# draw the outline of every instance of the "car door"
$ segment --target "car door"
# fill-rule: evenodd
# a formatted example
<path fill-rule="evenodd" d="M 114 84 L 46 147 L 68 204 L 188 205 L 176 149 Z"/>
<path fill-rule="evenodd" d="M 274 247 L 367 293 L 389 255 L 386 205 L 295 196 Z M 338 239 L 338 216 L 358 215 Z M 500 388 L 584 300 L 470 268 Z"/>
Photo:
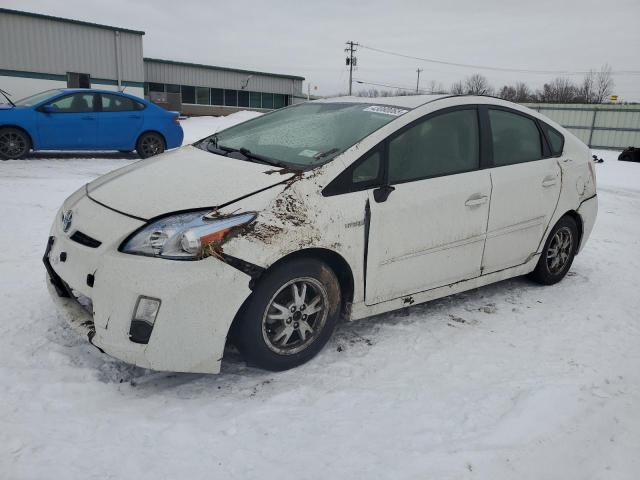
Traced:
<path fill-rule="evenodd" d="M 536 250 L 554 212 L 558 202 L 561 186 L 561 173 L 557 158 L 550 157 L 549 151 L 537 122 L 534 118 L 510 109 L 489 107 L 487 116 L 491 132 L 493 165 L 490 169 L 492 192 L 486 244 L 481 268 L 484 274 L 525 263 Z"/>
<path fill-rule="evenodd" d="M 36 109 L 36 121 L 39 138 L 39 149 L 95 149 L 97 130 L 97 118 L 95 110 L 95 94 L 88 92 L 79 92 L 58 98 Z"/>
<path fill-rule="evenodd" d="M 97 140 L 99 147 L 106 149 L 114 149 L 131 150 L 135 148 L 135 143 L 139 135 L 143 122 L 143 113 L 144 105 L 130 98 L 120 95 L 102 93 L 100 96 L 101 101 L 98 116 L 98 122 L 99 126 Z"/>
<path fill-rule="evenodd" d="M 491 184 L 488 171 L 480 169 L 480 136 L 478 110 L 474 107 L 456 107 L 439 111 L 409 125 L 389 138 L 384 147 L 386 161 L 386 185 L 369 192 L 370 224 L 368 245 L 365 302 L 369 305 L 452 283 L 479 276 L 490 204 Z"/>

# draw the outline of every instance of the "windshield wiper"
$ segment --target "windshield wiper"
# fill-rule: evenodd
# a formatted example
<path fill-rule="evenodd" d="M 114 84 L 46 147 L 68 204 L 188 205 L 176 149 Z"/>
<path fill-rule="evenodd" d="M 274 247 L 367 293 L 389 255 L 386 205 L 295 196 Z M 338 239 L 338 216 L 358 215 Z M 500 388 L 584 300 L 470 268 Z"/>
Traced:
<path fill-rule="evenodd" d="M 10 94 L 7 92 L 1 89 L 0 88 L 0 92 L 13 107 L 15 107 L 16 106 L 14 102 L 10 99 Z"/>
<path fill-rule="evenodd" d="M 289 167 L 285 164 L 275 159 L 262 155 L 254 153 L 247 149 L 243 147 L 237 149 L 230 147 L 222 145 L 216 145 L 216 150 L 226 152 L 226 156 L 229 156 L 230 153 L 237 152 L 239 153 L 247 159 L 251 159 L 268 165 L 284 168 Z M 211 151 L 211 148 L 207 148 Z"/>

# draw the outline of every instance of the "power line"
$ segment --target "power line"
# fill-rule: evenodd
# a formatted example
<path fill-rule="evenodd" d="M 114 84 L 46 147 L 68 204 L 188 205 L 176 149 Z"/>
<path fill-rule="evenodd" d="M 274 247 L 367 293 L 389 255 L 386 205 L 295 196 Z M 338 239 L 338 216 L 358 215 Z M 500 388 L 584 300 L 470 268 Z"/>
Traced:
<path fill-rule="evenodd" d="M 509 68 L 460 63 L 428 58 L 420 57 L 394 52 L 360 44 L 359 47 L 380 53 L 416 60 L 432 63 L 453 66 L 486 70 L 509 72 L 537 74 L 582 75 L 589 73 L 589 71 L 550 70 L 542 70 L 520 69 Z M 640 75 L 640 70 L 619 70 L 609 72 L 613 75 Z"/>
<path fill-rule="evenodd" d="M 354 82 L 360 84 L 377 86 L 389 88 L 394 88 L 407 91 L 412 91 L 410 92 L 416 91 L 419 93 L 427 93 L 426 91 L 422 90 L 415 90 L 414 88 L 408 87 L 401 87 L 403 86 L 384 84 L 380 83 L 370 82 L 362 80 L 354 79 Z"/>

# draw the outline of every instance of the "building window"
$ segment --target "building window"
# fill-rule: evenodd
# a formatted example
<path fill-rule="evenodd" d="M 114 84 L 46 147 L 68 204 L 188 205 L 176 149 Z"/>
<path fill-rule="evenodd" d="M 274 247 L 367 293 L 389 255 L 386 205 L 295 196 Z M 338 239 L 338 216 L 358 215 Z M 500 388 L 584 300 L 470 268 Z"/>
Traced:
<path fill-rule="evenodd" d="M 149 91 L 158 92 L 165 92 L 165 85 L 161 83 L 157 83 L 149 82 L 148 86 L 149 90 Z"/>
<path fill-rule="evenodd" d="M 263 93 L 262 96 L 262 108 L 269 109 L 273 109 L 274 107 L 274 95 L 271 93 Z"/>
<path fill-rule="evenodd" d="M 67 88 L 91 88 L 90 75 L 85 73 L 67 72 Z"/>
<path fill-rule="evenodd" d="M 249 96 L 249 92 L 247 91 L 241 90 L 243 91 L 238 91 L 238 106 L 243 107 L 249 107 L 250 101 Z"/>
<path fill-rule="evenodd" d="M 179 93 L 181 92 L 180 85 L 170 84 L 166 84 L 166 92 L 169 93 Z"/>
<path fill-rule="evenodd" d="M 225 106 L 237 106 L 237 91 L 235 90 L 225 90 Z"/>
<path fill-rule="evenodd" d="M 259 92 L 249 92 L 250 96 L 250 102 L 249 106 L 252 108 L 261 108 L 262 106 L 261 101 L 261 93 Z"/>
<path fill-rule="evenodd" d="M 182 103 L 190 104 L 194 104 L 196 103 L 195 92 L 195 87 L 182 85 L 184 86 L 181 86 L 181 91 Z"/>
<path fill-rule="evenodd" d="M 198 104 L 207 105 L 211 104 L 210 103 L 210 89 L 205 87 L 196 87 L 196 99 Z"/>
<path fill-rule="evenodd" d="M 274 94 L 274 107 L 275 109 L 282 108 L 287 105 L 286 104 L 286 96 L 281 94 Z"/>
<path fill-rule="evenodd" d="M 144 85 L 144 95 L 147 96 L 149 95 L 149 86 L 148 82 L 145 82 Z"/>
<path fill-rule="evenodd" d="M 224 91 L 225 90 L 221 89 L 212 88 L 211 91 L 211 104 L 214 105 L 224 105 Z"/>

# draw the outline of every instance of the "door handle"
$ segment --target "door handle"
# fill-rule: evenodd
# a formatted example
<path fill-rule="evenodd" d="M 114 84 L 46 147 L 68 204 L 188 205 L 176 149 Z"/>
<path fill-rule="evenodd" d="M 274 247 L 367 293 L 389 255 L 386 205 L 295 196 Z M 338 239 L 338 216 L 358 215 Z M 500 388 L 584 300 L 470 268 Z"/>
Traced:
<path fill-rule="evenodd" d="M 95 117 L 87 116 L 85 116 L 80 118 L 83 120 L 95 120 Z"/>
<path fill-rule="evenodd" d="M 555 176 L 548 176 L 544 178 L 542 182 L 542 186 L 545 188 L 548 188 L 555 185 L 557 182 L 557 180 Z"/>
<path fill-rule="evenodd" d="M 374 198 L 377 203 L 381 203 L 386 201 L 389 196 L 396 188 L 390 185 L 386 185 L 375 189 L 373 192 Z"/>
<path fill-rule="evenodd" d="M 130 118 L 138 119 L 142 117 L 139 115 L 129 115 L 129 119 Z"/>
<path fill-rule="evenodd" d="M 465 203 L 465 205 L 470 207 L 475 206 L 477 206 L 485 203 L 488 201 L 488 197 L 485 195 L 475 194 L 467 199 Z"/>

